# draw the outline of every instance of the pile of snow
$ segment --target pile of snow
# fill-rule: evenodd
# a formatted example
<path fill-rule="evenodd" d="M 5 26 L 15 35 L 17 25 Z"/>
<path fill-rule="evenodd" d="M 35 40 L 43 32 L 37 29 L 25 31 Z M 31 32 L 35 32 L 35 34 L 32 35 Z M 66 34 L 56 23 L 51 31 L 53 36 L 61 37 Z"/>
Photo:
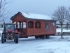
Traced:
<path fill-rule="evenodd" d="M 32 19 L 40 19 L 47 20 L 51 20 L 53 19 L 49 16 L 40 14 L 28 13 L 22 13 L 24 17 Z"/>

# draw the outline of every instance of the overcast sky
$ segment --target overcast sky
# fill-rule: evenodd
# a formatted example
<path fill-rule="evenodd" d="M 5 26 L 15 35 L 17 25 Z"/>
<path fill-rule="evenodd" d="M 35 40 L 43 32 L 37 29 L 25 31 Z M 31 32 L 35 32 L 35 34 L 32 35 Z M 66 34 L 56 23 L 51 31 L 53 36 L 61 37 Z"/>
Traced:
<path fill-rule="evenodd" d="M 70 5 L 70 0 L 14 0 L 16 1 L 12 0 L 12 3 L 7 5 L 9 5 L 8 11 L 7 9 L 8 12 L 7 17 L 11 18 L 10 17 L 12 16 L 16 13 L 20 11 L 21 12 L 33 13 L 44 14 L 51 16 L 55 10 L 56 10 L 58 6 L 64 6 L 69 7 Z M 8 16 L 8 15 L 9 15 L 10 16 Z"/>

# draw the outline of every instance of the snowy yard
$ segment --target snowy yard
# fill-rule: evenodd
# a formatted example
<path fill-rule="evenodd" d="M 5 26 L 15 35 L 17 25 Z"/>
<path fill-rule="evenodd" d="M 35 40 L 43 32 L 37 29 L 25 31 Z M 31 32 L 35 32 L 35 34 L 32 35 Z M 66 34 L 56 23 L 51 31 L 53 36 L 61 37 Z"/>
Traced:
<path fill-rule="evenodd" d="M 0 42 L 0 53 L 70 53 L 70 48 L 69 50 L 70 46 L 70 37 L 68 36 L 64 36 L 64 39 L 61 39 L 60 36 L 52 36 L 48 39 L 35 39 L 34 37 L 30 37 L 26 39 L 21 38 L 23 39 L 19 39 L 19 43 L 17 44 L 12 41 L 14 40 L 9 41 L 8 39 L 7 42 L 3 44 Z M 1 39 L 0 38 L 0 40 L 1 40 Z"/>
<path fill-rule="evenodd" d="M 50 36 L 50 38 L 48 39 L 35 39 L 34 37 L 24 38 L 19 38 L 19 43 L 17 44 L 13 42 L 15 41 L 11 40 L 6 40 L 8 41 L 3 44 L 1 42 L 1 37 L 0 40 L 0 53 L 70 53 L 70 48 L 69 50 L 70 46 L 70 36 L 64 36 L 64 39 L 61 39 L 60 36 Z M 66 31 L 68 30 L 64 30 L 64 32 L 70 32 L 70 30 Z M 0 28 L 0 33 L 3 33 L 2 32 L 2 31 Z M 60 32 L 59 28 L 58 30 L 55 31 Z M 1 35 L 2 34 L 0 34 L 0 35 Z"/>

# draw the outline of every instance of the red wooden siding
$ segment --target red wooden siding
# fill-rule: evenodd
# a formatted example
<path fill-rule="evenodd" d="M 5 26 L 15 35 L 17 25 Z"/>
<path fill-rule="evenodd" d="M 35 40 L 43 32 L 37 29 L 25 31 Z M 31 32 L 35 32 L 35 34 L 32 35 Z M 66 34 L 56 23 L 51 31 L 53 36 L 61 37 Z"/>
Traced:
<path fill-rule="evenodd" d="M 56 32 L 56 26 L 54 26 L 52 25 L 52 21 L 40 21 L 41 23 L 41 28 L 35 28 L 35 22 L 37 21 L 33 21 L 34 23 L 34 28 L 27 28 L 27 35 L 41 35 L 45 34 L 43 35 L 48 34 L 55 34 Z M 45 22 L 48 22 L 49 26 L 48 31 L 45 27 Z"/>

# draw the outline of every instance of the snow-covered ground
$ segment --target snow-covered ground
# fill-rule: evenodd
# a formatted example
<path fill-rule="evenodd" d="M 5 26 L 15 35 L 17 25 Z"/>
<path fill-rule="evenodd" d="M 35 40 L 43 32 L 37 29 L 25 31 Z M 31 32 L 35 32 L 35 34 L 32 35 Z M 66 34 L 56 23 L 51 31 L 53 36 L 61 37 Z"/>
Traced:
<path fill-rule="evenodd" d="M 68 36 L 64 36 L 64 39 L 61 39 L 60 36 L 52 36 L 48 39 L 36 39 L 33 37 L 25 38 L 27 39 L 21 38 L 19 39 L 19 43 L 17 44 L 13 42 L 15 41 L 11 40 L 12 41 L 7 40 L 7 42 L 3 44 L 0 42 L 0 53 L 70 53 L 70 48 L 69 50 L 70 46 L 70 37 Z M 0 40 L 1 40 L 1 39 L 0 38 Z"/>
<path fill-rule="evenodd" d="M 11 40 L 6 40 L 8 41 L 3 44 L 1 42 L 1 36 L 0 39 L 0 53 L 70 53 L 70 48 L 69 50 L 70 46 L 70 36 L 64 36 L 64 40 L 63 38 L 62 40 L 60 36 L 50 36 L 50 38 L 48 39 L 35 39 L 34 37 L 24 38 L 19 38 L 19 43 L 17 44 L 13 42 L 15 41 Z M 55 30 L 58 32 L 60 32 L 60 29 Z M 0 33 L 3 33 L 2 32 L 2 31 L 0 28 Z M 64 28 L 64 33 L 66 31 L 67 32 Z M 70 32 L 70 30 L 67 31 Z M 0 35 L 1 35 L 2 34 L 0 34 Z"/>
<path fill-rule="evenodd" d="M 66 28 L 63 28 L 63 32 L 70 32 L 70 29 L 67 30 Z M 56 32 L 61 32 L 61 28 L 58 28 L 57 27 Z"/>

